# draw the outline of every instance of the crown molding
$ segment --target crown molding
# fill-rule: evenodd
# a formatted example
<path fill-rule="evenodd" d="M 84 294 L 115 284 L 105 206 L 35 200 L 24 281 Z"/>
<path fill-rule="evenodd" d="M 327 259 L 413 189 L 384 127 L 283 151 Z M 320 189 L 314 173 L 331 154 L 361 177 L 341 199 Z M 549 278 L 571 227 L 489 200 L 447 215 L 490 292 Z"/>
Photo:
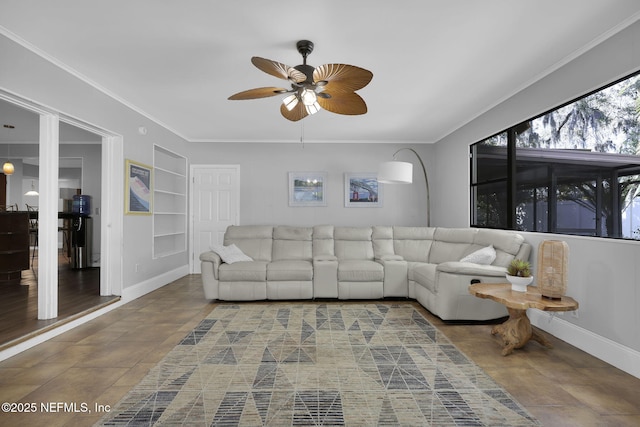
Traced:
<path fill-rule="evenodd" d="M 169 126 L 108 89 L 102 86 L 68 65 L 12 32 L 6 28 L 0 25 L 0 34 L 4 36 L 59 68 L 73 76 L 84 83 L 94 88 L 99 91 L 135 112 L 148 119 L 165 129 L 188 142 L 188 138 Z"/>

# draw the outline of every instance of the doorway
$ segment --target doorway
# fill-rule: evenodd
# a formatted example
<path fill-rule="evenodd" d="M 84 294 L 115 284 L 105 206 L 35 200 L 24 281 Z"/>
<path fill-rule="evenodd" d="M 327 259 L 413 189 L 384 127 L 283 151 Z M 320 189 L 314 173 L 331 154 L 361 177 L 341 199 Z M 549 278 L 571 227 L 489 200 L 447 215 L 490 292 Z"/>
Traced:
<path fill-rule="evenodd" d="M 240 214 L 240 165 L 191 165 L 192 184 L 190 194 L 191 229 L 190 248 L 190 270 L 192 274 L 201 274 L 199 255 L 203 252 L 208 251 L 213 243 L 222 244 L 225 230 L 230 225 L 238 225 Z"/>
<path fill-rule="evenodd" d="M 48 110 L 43 107 L 0 90 L 0 109 L 3 119 L 7 117 L 7 110 L 17 114 L 14 119 L 25 129 L 23 133 L 13 135 L 4 140 L 0 134 L 0 146 L 11 141 L 11 158 L 20 164 L 19 153 L 27 148 L 27 142 L 35 143 L 38 160 L 38 184 L 47 187 L 40 192 L 38 211 L 39 230 L 37 269 L 29 272 L 37 272 L 37 324 L 49 323 L 62 320 L 58 315 L 58 293 L 58 275 L 63 276 L 59 266 L 61 261 L 59 257 L 59 226 L 57 213 L 61 211 L 59 203 L 59 166 L 64 168 L 66 163 L 59 158 L 68 150 L 76 154 L 81 151 L 80 137 L 82 142 L 91 134 L 90 149 L 95 155 L 90 170 L 95 182 L 91 191 L 95 193 L 93 213 L 102 217 L 95 226 L 98 239 L 95 244 L 97 256 L 93 261 L 102 266 L 96 274 L 99 289 L 98 297 L 113 296 L 117 297 L 122 294 L 122 263 L 119 259 L 119 250 L 122 240 L 122 197 L 123 173 L 122 138 L 73 118 Z M 6 199 L 22 195 L 22 179 L 8 180 Z M 85 176 L 80 178 L 81 188 L 85 188 L 91 180 L 86 180 L 89 168 L 83 168 Z M 28 127 L 23 120 L 31 123 Z M 44 218 L 46 225 L 40 223 Z M 34 178 L 33 187 L 37 184 Z"/>

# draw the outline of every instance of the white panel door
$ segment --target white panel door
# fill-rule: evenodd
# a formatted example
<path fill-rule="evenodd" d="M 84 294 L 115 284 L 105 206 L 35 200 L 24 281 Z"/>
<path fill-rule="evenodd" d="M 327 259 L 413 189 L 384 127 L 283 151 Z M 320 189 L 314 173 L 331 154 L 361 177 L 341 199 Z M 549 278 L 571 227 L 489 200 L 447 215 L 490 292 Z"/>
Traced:
<path fill-rule="evenodd" d="M 229 225 L 238 225 L 239 217 L 239 193 L 240 189 L 239 180 L 239 165 L 219 165 L 205 166 L 191 165 L 192 182 L 191 193 L 192 233 L 191 240 L 191 272 L 198 275 L 201 271 L 199 257 L 201 253 L 209 250 L 212 243 L 222 244 L 225 231 Z"/>

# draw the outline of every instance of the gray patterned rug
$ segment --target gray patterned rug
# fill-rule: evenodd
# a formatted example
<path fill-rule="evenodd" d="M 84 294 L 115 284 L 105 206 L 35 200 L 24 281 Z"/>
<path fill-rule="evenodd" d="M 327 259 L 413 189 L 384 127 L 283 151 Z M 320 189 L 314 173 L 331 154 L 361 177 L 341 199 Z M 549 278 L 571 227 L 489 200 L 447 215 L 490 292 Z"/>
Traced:
<path fill-rule="evenodd" d="M 265 302 L 235 304 L 221 303 L 193 330 L 97 425 L 279 426 L 397 426 L 522 426 L 539 424 L 521 405 L 461 352 L 408 302 L 355 303 Z"/>

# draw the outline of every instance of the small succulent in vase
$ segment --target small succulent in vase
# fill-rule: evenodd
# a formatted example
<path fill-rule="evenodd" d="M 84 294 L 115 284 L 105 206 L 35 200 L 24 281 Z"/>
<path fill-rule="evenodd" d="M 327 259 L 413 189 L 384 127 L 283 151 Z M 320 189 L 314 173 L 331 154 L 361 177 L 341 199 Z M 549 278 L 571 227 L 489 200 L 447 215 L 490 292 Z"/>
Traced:
<path fill-rule="evenodd" d="M 507 269 L 507 273 L 512 276 L 527 277 L 531 276 L 531 267 L 530 262 L 519 259 L 512 260 Z"/>
<path fill-rule="evenodd" d="M 527 286 L 533 281 L 533 277 L 531 274 L 531 264 L 527 261 L 519 259 L 513 259 L 507 268 L 507 272 L 506 276 L 512 286 L 512 291 L 523 292 L 527 292 Z"/>

